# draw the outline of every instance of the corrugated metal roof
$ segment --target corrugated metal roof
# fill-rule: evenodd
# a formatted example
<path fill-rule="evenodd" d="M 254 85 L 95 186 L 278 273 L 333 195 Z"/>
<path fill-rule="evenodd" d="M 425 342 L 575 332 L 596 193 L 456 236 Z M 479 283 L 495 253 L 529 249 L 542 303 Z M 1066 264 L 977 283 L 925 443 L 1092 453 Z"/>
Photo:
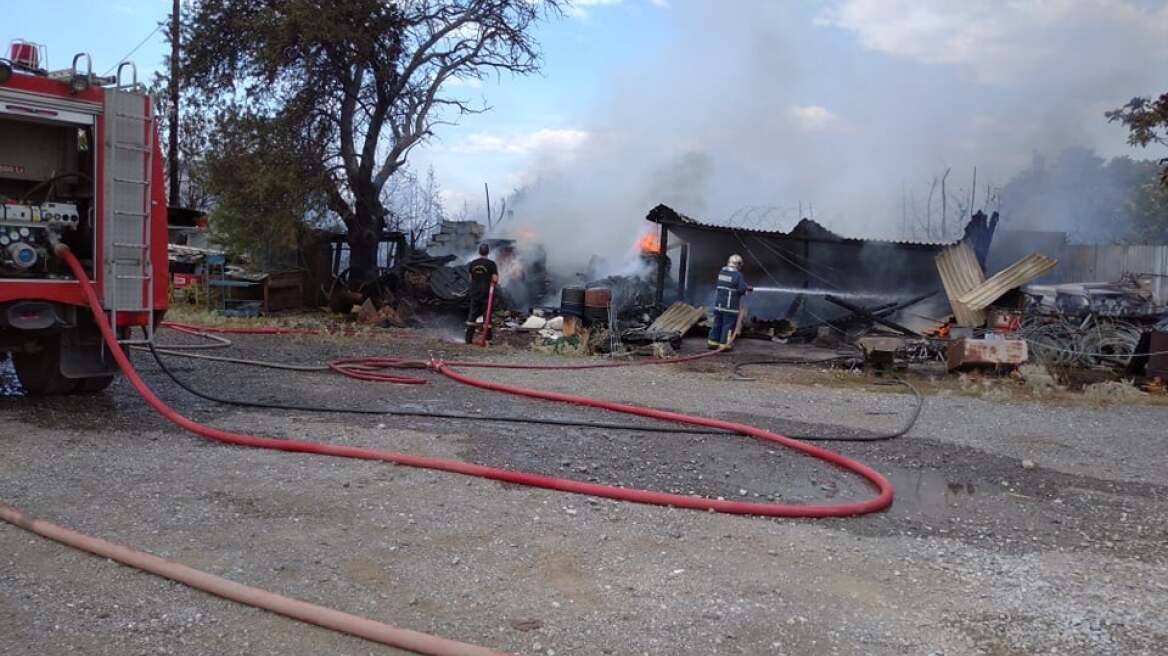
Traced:
<path fill-rule="evenodd" d="M 986 322 L 986 313 L 979 309 L 971 309 L 959 300 L 961 296 L 984 282 L 984 274 L 968 242 L 961 242 L 942 251 L 935 259 L 937 268 L 952 309 L 959 325 L 970 326 L 980 326 Z"/>
<path fill-rule="evenodd" d="M 679 301 L 672 305 L 649 326 L 648 333 L 661 332 L 676 332 L 684 335 L 692 326 L 706 316 L 706 310 L 704 306 L 695 307 Z"/>
<path fill-rule="evenodd" d="M 874 238 L 840 234 L 829 229 L 814 220 L 805 218 L 801 220 L 788 231 L 776 229 L 749 228 L 706 221 L 700 221 L 679 213 L 662 204 L 652 209 L 646 218 L 651 222 L 668 225 L 673 225 L 748 234 L 829 241 L 858 241 L 894 244 L 912 246 L 934 247 L 951 246 L 961 240 L 929 240 Z"/>

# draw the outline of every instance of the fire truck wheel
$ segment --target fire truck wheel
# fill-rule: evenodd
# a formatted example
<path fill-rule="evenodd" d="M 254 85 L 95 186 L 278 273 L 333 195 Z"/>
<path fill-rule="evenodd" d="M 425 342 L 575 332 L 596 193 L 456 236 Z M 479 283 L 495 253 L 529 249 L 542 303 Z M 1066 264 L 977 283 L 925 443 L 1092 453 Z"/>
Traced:
<path fill-rule="evenodd" d="M 62 375 L 60 368 L 60 335 L 50 335 L 40 339 L 41 349 L 34 353 L 20 352 L 12 354 L 14 366 L 18 378 L 27 393 L 34 396 L 69 394 L 76 390 L 78 381 Z"/>

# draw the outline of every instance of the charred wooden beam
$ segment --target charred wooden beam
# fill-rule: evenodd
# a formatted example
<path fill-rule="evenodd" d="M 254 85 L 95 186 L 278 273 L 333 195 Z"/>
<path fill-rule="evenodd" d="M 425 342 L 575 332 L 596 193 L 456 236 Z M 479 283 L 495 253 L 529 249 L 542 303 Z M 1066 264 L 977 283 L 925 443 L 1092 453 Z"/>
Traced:
<path fill-rule="evenodd" d="M 663 223 L 660 227 L 658 251 L 658 264 L 655 294 L 655 302 L 658 307 L 663 306 L 664 289 L 668 271 L 667 241 L 668 235 L 668 229 Z"/>
<path fill-rule="evenodd" d="M 908 336 L 920 337 L 920 334 L 910 329 L 875 314 L 862 307 L 843 300 L 832 295 L 825 295 L 824 300 L 838 306 L 848 310 L 854 314 L 884 326 Z"/>

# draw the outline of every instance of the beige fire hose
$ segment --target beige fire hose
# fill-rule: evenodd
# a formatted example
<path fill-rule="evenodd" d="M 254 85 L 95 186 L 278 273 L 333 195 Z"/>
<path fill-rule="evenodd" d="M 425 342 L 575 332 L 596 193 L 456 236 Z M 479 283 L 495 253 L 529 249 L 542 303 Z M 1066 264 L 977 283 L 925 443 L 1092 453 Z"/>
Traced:
<path fill-rule="evenodd" d="M 486 648 L 396 627 L 369 619 L 291 598 L 242 584 L 137 550 L 63 527 L 44 520 L 30 517 L 21 510 L 0 502 L 0 519 L 46 538 L 191 587 L 226 599 L 260 608 L 301 621 L 417 653 L 438 656 L 505 656 L 500 652 Z"/>

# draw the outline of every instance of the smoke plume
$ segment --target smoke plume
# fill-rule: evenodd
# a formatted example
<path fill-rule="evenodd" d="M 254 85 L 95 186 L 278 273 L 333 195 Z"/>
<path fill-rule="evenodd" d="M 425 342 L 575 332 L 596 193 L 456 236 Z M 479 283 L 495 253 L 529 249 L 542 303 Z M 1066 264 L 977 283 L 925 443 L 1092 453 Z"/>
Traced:
<path fill-rule="evenodd" d="M 643 216 L 658 202 L 710 222 L 751 220 L 765 228 L 787 229 L 805 214 L 844 234 L 869 237 L 919 236 L 928 213 L 934 237 L 940 236 L 940 187 L 929 190 L 948 168 L 946 204 L 949 237 L 959 232 L 958 213 L 986 204 L 986 191 L 1029 166 L 1036 151 L 1054 153 L 1073 146 L 1093 148 L 1107 156 L 1127 153 L 1122 127 L 1108 124 L 1102 113 L 1134 96 L 1168 90 L 1168 5 L 1130 0 L 1065 0 L 1009 3 L 956 0 L 921 3 L 910 0 L 844 0 L 817 4 L 761 1 L 728 3 L 674 2 L 663 13 L 670 36 L 659 52 L 630 64 L 584 127 L 589 135 L 571 160 L 542 161 L 513 200 L 508 230 L 525 229 L 537 234 L 557 267 L 583 267 L 594 252 L 615 259 L 631 253 L 638 235 L 649 227 Z M 775 208 L 743 214 L 746 207 Z M 1058 216 L 1047 229 L 1060 229 Z"/>

